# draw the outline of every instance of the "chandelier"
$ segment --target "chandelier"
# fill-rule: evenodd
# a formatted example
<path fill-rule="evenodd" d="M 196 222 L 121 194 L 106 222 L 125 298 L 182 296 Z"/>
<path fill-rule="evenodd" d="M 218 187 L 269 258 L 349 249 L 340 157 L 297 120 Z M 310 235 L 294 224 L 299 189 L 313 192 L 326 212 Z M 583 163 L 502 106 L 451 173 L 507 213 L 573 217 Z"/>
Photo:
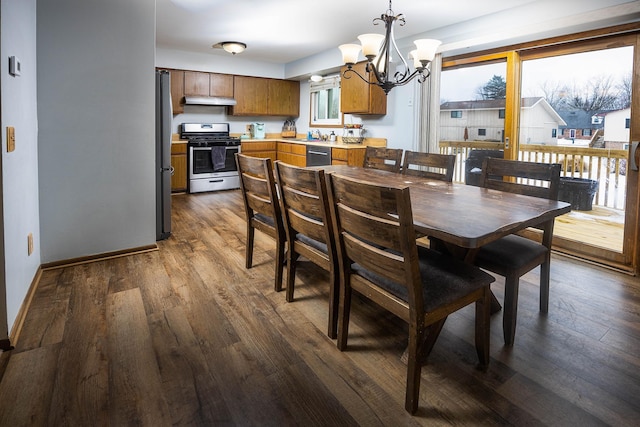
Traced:
<path fill-rule="evenodd" d="M 350 74 L 354 73 L 367 83 L 380 86 L 387 95 L 393 87 L 404 85 L 417 76 L 420 83 L 424 82 L 430 75 L 429 65 L 433 59 L 436 51 L 441 42 L 433 39 L 425 39 L 415 40 L 416 49 L 411 51 L 409 55 L 413 60 L 413 72 L 409 67 L 406 61 L 401 54 L 396 44 L 393 31 L 393 24 L 398 20 L 400 27 L 406 23 L 403 14 L 395 15 L 392 9 L 392 4 L 390 0 L 388 10 L 378 18 L 373 19 L 373 25 L 378 25 L 378 21 L 384 22 L 385 28 L 385 35 L 377 34 L 363 34 L 358 37 L 362 45 L 352 44 L 345 44 L 338 46 L 342 53 L 343 63 L 348 67 L 342 75 L 346 78 L 350 78 Z M 370 81 L 351 67 L 357 62 L 360 49 L 367 59 L 366 72 L 374 75 L 376 81 Z M 392 76 L 391 68 L 392 60 L 392 53 L 402 60 L 402 65 L 398 65 L 399 71 L 395 71 Z"/>

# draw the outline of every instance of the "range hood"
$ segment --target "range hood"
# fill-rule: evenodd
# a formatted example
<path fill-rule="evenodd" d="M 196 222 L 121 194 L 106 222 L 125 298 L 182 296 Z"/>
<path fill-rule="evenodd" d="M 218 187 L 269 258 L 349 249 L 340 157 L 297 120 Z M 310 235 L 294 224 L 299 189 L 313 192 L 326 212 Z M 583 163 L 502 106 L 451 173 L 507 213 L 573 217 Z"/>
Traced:
<path fill-rule="evenodd" d="M 227 97 L 205 97 L 185 96 L 185 104 L 190 105 L 201 105 L 224 106 L 233 106 L 237 103 L 235 99 Z"/>

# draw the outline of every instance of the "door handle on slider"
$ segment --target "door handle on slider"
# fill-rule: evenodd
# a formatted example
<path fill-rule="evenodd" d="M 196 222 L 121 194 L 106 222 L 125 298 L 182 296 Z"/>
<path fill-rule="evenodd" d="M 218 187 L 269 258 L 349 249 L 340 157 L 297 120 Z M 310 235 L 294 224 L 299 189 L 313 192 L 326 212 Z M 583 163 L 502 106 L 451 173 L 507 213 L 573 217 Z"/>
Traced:
<path fill-rule="evenodd" d="M 631 169 L 632 170 L 637 171 L 639 170 L 640 162 L 640 148 L 639 150 L 640 142 L 638 141 L 633 141 L 632 143 L 630 155 Z"/>

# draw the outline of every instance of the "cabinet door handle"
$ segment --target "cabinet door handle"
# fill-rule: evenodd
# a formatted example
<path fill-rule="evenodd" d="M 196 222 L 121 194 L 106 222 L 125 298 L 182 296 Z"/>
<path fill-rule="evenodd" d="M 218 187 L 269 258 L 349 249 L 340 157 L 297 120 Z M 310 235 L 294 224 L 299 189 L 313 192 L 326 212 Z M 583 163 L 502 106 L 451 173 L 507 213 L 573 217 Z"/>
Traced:
<path fill-rule="evenodd" d="M 174 166 L 171 166 L 170 168 L 170 172 L 171 176 L 173 176 L 175 171 L 175 170 Z"/>

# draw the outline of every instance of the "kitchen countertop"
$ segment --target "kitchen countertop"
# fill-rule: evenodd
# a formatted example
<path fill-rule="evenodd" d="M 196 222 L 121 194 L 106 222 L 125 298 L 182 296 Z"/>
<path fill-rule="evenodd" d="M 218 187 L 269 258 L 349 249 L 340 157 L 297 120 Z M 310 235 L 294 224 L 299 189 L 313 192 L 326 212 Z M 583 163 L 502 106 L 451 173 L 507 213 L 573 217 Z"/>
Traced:
<path fill-rule="evenodd" d="M 240 141 L 244 143 L 249 142 L 284 142 L 297 144 L 321 146 L 326 146 L 349 149 L 361 148 L 367 146 L 371 146 L 386 147 L 386 139 L 382 138 L 367 138 L 360 144 L 350 144 L 342 143 L 340 137 L 338 137 L 338 141 L 334 142 L 315 140 L 309 140 L 298 138 L 276 138 L 254 139 L 243 139 Z"/>
<path fill-rule="evenodd" d="M 367 146 L 386 147 L 387 140 L 383 138 L 365 138 L 362 144 L 347 144 L 341 142 L 341 137 L 338 137 L 338 141 L 334 142 L 315 140 L 307 140 L 304 138 L 290 138 L 274 137 L 269 135 L 267 138 L 261 139 L 241 139 L 241 143 L 252 142 L 286 142 L 307 145 L 328 146 L 348 149 L 361 148 Z M 187 139 L 180 139 L 179 134 L 172 134 L 172 144 L 187 144 Z M 237 137 L 238 135 L 231 135 Z"/>

